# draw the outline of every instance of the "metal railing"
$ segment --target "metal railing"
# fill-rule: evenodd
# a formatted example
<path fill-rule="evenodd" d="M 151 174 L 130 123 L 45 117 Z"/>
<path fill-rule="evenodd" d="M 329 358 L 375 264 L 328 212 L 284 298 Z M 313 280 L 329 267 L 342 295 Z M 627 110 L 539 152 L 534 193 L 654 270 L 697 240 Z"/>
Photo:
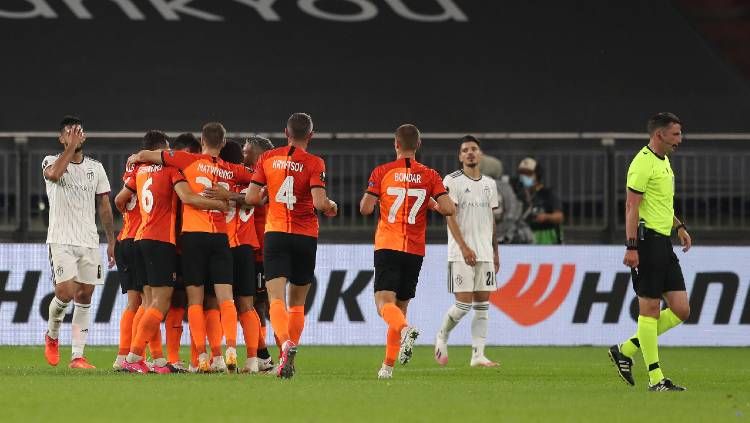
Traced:
<path fill-rule="evenodd" d="M 566 231 L 588 231 L 593 242 L 621 239 L 616 234 L 623 226 L 624 189 L 627 167 L 634 154 L 645 144 L 646 134 L 628 133 L 476 133 L 482 142 L 484 152 L 500 159 L 511 174 L 519 160 L 527 156 L 534 156 L 545 170 L 545 183 L 554 189 L 562 201 Z M 750 207 L 750 134 L 690 134 L 690 150 L 679 152 L 670 158 L 677 180 L 675 205 L 677 212 L 695 229 L 750 232 L 750 218 L 746 215 Z M 48 206 L 40 165 L 45 155 L 58 153 L 60 149 L 56 132 L 0 132 L 0 238 L 20 240 L 41 240 L 46 232 Z M 329 194 L 340 205 L 340 215 L 334 219 L 321 218 L 322 235 L 327 231 L 354 241 L 370 241 L 375 222 L 373 217 L 360 216 L 358 204 L 371 169 L 394 158 L 391 133 L 317 133 L 311 151 L 323 157 L 326 162 Z M 114 192 L 122 188 L 121 177 L 127 156 L 136 149 L 143 134 L 132 132 L 91 132 L 85 153 L 103 162 Z M 423 147 L 417 159 L 445 175 L 458 167 L 456 141 L 464 134 L 454 133 L 425 133 Z M 444 219 L 433 215 L 429 221 L 430 228 L 435 234 L 445 233 Z M 264 133 L 278 143 L 283 139 L 283 133 Z M 252 135 L 248 133 L 230 133 L 227 138 L 240 139 Z"/>

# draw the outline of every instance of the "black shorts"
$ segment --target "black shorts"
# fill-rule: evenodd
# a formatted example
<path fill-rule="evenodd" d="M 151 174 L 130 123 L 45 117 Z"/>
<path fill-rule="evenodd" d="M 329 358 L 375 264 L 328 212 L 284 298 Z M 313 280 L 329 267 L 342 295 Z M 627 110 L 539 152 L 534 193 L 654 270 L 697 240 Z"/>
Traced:
<path fill-rule="evenodd" d="M 631 271 L 633 289 L 639 297 L 659 299 L 665 292 L 674 291 L 686 291 L 683 274 L 677 257 L 674 252 L 670 238 L 647 229 L 643 240 L 640 240 L 638 246 L 639 266 Z"/>
<path fill-rule="evenodd" d="M 147 239 L 143 239 L 135 242 L 140 258 L 140 270 L 146 277 L 142 279 L 145 286 L 155 287 L 174 287 L 176 276 L 176 245 L 166 242 Z"/>
<path fill-rule="evenodd" d="M 184 279 L 182 275 L 182 257 L 180 252 L 178 251 L 176 255 L 176 262 L 175 271 L 176 275 L 175 282 L 174 286 L 175 290 L 179 290 L 183 291 L 185 290 Z"/>
<path fill-rule="evenodd" d="M 374 288 L 375 292 L 382 291 L 390 291 L 395 292 L 398 300 L 403 301 L 415 298 L 416 288 L 423 261 L 423 257 L 418 255 L 404 252 L 386 249 L 375 250 L 374 256 L 375 274 Z"/>
<path fill-rule="evenodd" d="M 256 293 L 256 302 L 258 297 L 265 296 L 267 299 L 267 294 L 265 277 L 263 263 L 262 261 L 255 261 L 255 271 Z"/>
<path fill-rule="evenodd" d="M 114 250 L 115 258 L 117 266 L 120 285 L 123 294 L 130 290 L 142 292 L 143 288 L 137 281 L 136 258 L 136 250 L 133 238 L 127 238 L 116 242 Z"/>
<path fill-rule="evenodd" d="M 180 244 L 182 251 L 182 269 L 185 286 L 199 286 L 209 284 L 231 284 L 233 277 L 232 255 L 226 234 L 198 232 L 184 232 L 181 236 Z"/>
<path fill-rule="evenodd" d="M 234 296 L 254 296 L 256 289 L 256 281 L 254 252 L 251 246 L 247 245 L 240 245 L 231 249 L 233 258 L 233 292 Z"/>
<path fill-rule="evenodd" d="M 312 283 L 314 276 L 317 246 L 317 238 L 296 234 L 292 234 L 281 232 L 266 232 L 264 238 L 264 268 L 266 281 L 281 277 L 285 277 L 292 284 L 302 286 Z"/>

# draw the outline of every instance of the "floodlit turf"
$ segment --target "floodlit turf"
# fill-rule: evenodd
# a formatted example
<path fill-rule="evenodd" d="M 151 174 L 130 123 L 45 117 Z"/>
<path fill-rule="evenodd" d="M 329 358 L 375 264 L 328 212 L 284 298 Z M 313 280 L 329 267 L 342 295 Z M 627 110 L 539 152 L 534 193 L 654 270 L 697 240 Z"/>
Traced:
<path fill-rule="evenodd" d="M 431 347 L 419 347 L 412 362 L 404 367 L 398 365 L 391 381 L 377 381 L 376 374 L 382 358 L 382 347 L 302 347 L 298 355 L 295 379 L 286 382 L 268 375 L 139 375 L 114 373 L 110 368 L 116 351 L 114 347 L 88 347 L 87 356 L 99 369 L 89 372 L 68 370 L 62 361 L 58 369 L 45 364 L 41 347 L 0 347 L 0 421 L 82 422 L 87 421 L 165 422 L 172 421 L 187 422 L 270 421 L 272 417 L 292 422 L 319 421 L 435 422 L 518 421 L 624 421 L 628 422 L 747 421 L 750 417 L 750 351 L 746 348 L 662 348 L 661 357 L 666 374 L 690 390 L 683 393 L 647 393 L 645 371 L 641 360 L 636 360 L 636 388 L 628 387 L 618 378 L 604 348 L 580 347 L 488 348 L 488 356 L 502 361 L 500 369 L 473 369 L 468 367 L 468 347 L 452 347 L 449 366 L 442 368 L 433 363 Z M 69 346 L 60 348 L 67 355 Z"/>

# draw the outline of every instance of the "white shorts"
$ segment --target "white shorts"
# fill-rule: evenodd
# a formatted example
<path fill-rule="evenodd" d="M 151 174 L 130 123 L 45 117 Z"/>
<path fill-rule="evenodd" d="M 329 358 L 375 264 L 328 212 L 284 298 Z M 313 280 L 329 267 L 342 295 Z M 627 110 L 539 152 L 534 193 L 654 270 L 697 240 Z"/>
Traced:
<path fill-rule="evenodd" d="M 496 276 L 494 270 L 494 263 L 490 262 L 477 262 L 475 266 L 470 266 L 462 261 L 448 262 L 448 288 L 450 293 L 467 292 L 494 291 L 496 288 Z"/>
<path fill-rule="evenodd" d="M 54 284 L 72 280 L 82 283 L 96 285 L 103 285 L 101 256 L 98 248 L 91 248 L 60 244 L 49 244 L 49 256 L 53 282 Z"/>

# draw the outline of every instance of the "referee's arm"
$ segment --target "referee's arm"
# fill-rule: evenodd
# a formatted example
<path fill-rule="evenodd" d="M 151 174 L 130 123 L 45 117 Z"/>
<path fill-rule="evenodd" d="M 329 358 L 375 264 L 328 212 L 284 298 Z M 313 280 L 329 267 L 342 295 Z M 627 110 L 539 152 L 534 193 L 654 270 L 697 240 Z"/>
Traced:
<path fill-rule="evenodd" d="M 628 187 L 627 192 L 625 210 L 626 236 L 626 245 L 628 246 L 623 263 L 632 268 L 637 267 L 639 263 L 639 258 L 637 249 L 630 249 L 637 246 L 637 230 L 639 218 L 639 207 L 643 197 L 643 194 Z"/>

